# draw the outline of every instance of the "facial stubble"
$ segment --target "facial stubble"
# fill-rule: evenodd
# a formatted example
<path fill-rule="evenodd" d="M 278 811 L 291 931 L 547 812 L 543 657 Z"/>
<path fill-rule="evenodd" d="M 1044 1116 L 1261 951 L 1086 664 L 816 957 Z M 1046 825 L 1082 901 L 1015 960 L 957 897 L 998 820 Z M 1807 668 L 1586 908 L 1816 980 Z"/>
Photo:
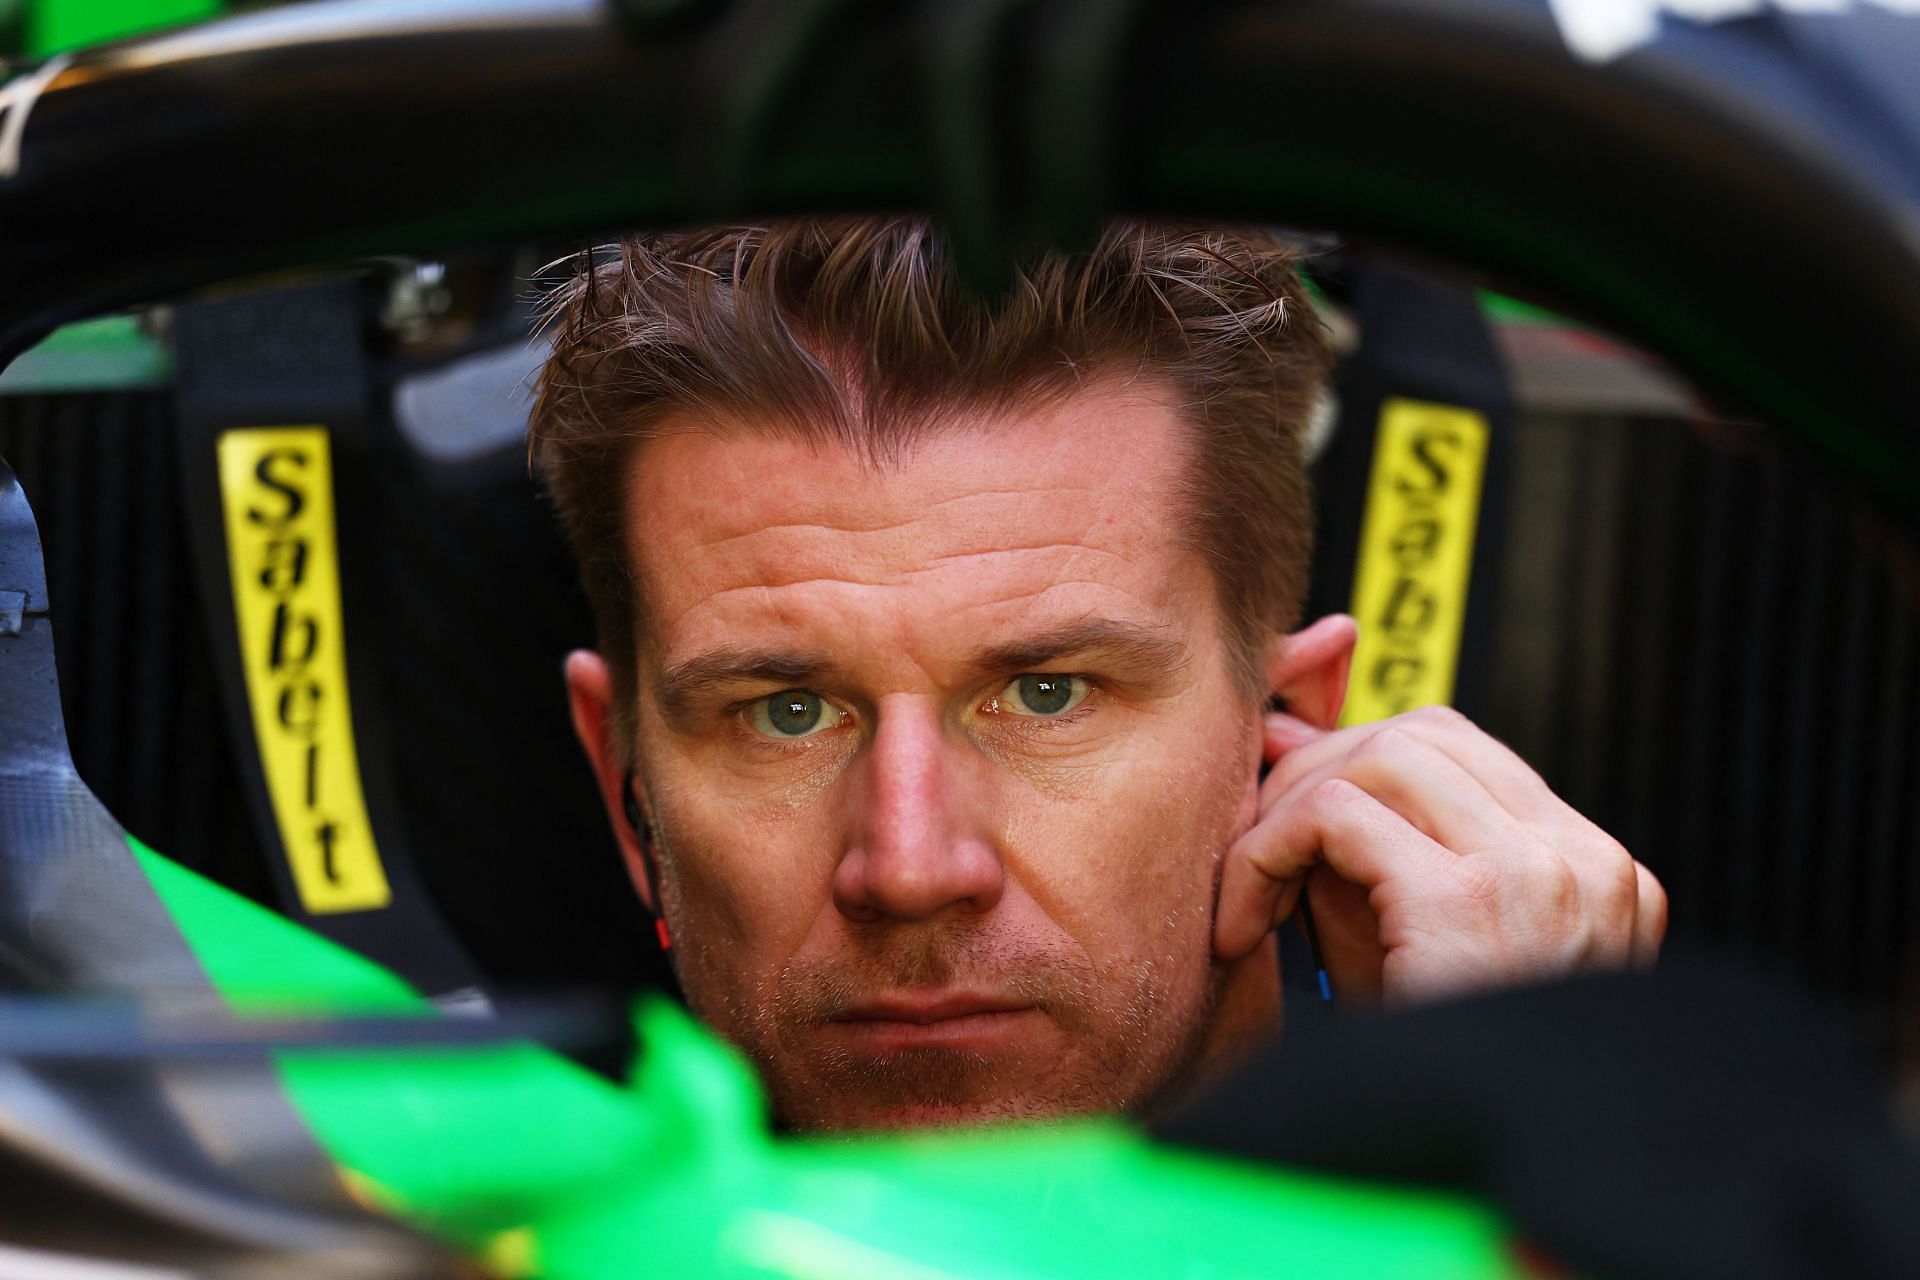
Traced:
<path fill-rule="evenodd" d="M 850 956 L 827 963 L 795 958 L 744 992 L 722 981 L 706 989 L 728 992 L 719 1009 L 696 1004 L 696 1012 L 738 1044 L 756 1064 L 782 1123 L 796 1129 L 891 1127 L 899 1115 L 959 1124 L 1141 1111 L 1187 1074 L 1205 1042 L 1221 983 L 1208 955 L 1185 955 L 1195 931 L 1176 915 L 1164 923 L 1169 946 L 1130 965 L 1098 965 L 1065 939 L 1022 940 L 989 931 L 979 918 L 858 929 Z M 836 1017 L 879 993 L 913 988 L 992 991 L 1031 1004 L 1055 1032 L 1041 1043 L 1003 1054 L 938 1047 L 909 1048 L 878 1056 L 849 1051 L 829 1029 Z M 1200 973 L 1199 992 L 1179 990 L 1184 975 Z"/>

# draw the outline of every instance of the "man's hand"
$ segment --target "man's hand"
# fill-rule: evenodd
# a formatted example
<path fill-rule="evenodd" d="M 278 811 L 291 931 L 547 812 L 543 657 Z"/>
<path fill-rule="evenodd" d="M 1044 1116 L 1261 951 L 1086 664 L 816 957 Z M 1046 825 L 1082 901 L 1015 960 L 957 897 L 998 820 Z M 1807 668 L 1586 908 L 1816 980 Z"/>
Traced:
<path fill-rule="evenodd" d="M 1215 931 L 1215 951 L 1226 961 L 1243 957 L 1294 910 L 1303 885 L 1308 885 L 1323 953 L 1335 989 L 1345 1001 L 1393 1003 L 1547 977 L 1575 970 L 1651 965 L 1666 928 L 1666 896 L 1654 876 L 1612 838 L 1558 798 L 1523 760 L 1456 711 L 1430 707 L 1370 725 L 1325 732 L 1284 713 L 1267 716 L 1263 751 L 1273 770 L 1261 786 L 1256 823 L 1227 852 Z"/>

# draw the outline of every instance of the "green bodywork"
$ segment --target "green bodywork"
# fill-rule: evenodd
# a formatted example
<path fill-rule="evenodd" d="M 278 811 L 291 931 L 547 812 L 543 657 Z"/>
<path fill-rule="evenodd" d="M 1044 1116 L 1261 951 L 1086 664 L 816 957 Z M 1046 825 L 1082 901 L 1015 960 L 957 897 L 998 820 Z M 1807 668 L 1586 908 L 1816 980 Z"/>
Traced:
<path fill-rule="evenodd" d="M 218 15 L 230 7 L 219 0 L 23 0 L 11 5 L 0 5 L 0 15 L 8 8 L 24 9 L 22 46 L 25 53 L 36 58 L 128 35 L 204 20 Z"/>
<path fill-rule="evenodd" d="M 114 315 L 63 326 L 0 370 L 0 396 L 153 389 L 168 385 L 174 368 L 170 352 L 143 327 L 135 315 Z"/>
<path fill-rule="evenodd" d="M 1217 1277 L 1362 1275 L 1430 1280 L 1517 1275 L 1500 1221 L 1485 1209 L 1456 1197 L 1263 1168 L 1161 1147 L 1117 1121 L 857 1140 L 775 1138 L 757 1082 L 745 1063 L 666 1000 L 653 997 L 635 1008 L 640 1053 L 628 1084 L 613 1084 L 534 1044 L 415 1051 L 281 1050 L 275 1062 L 293 1104 L 351 1183 L 395 1215 L 510 1274 L 586 1280 L 634 1274 L 729 1277 Z M 180 867 L 129 838 L 134 854 L 223 997 L 237 1014 L 336 1013 L 438 1017 L 430 1004 L 393 974 Z"/>

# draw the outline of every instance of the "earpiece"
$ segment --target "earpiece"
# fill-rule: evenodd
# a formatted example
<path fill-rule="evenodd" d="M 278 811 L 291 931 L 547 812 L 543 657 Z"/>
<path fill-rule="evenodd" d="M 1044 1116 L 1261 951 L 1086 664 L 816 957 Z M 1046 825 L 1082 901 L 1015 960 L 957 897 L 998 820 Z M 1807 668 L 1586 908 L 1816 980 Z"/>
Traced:
<path fill-rule="evenodd" d="M 1306 886 L 1303 881 L 1295 913 L 1307 946 L 1309 963 L 1315 979 L 1315 987 L 1324 1008 L 1331 1009 L 1334 1004 L 1334 996 Z M 1288 708 L 1285 700 L 1277 695 L 1270 698 L 1267 705 L 1270 712 L 1287 713 Z M 1260 782 L 1264 783 L 1273 766 L 1263 760 L 1258 775 Z"/>
<path fill-rule="evenodd" d="M 657 938 L 663 951 L 671 951 L 672 944 L 669 930 L 662 911 L 657 872 L 653 857 L 651 828 L 641 811 L 637 801 L 634 776 L 630 771 L 626 776 L 623 791 L 624 814 L 638 844 L 648 889 L 649 909 L 655 920 Z"/>

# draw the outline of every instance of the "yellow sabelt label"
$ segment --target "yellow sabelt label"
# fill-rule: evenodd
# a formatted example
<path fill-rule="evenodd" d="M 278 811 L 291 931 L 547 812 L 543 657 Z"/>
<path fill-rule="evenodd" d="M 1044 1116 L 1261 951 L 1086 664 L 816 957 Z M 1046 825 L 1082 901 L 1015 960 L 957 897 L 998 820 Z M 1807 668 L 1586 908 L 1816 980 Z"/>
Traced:
<path fill-rule="evenodd" d="M 235 429 L 220 435 L 217 450 L 235 612 L 252 721 L 270 798 L 302 907 L 311 914 L 381 908 L 390 901 L 390 889 L 374 842 L 362 788 L 349 705 L 328 430 L 319 426 Z"/>
<path fill-rule="evenodd" d="M 1489 428 L 1483 415 L 1453 406 L 1396 398 L 1383 404 L 1357 558 L 1353 603 L 1359 636 L 1342 724 L 1371 723 L 1420 706 L 1448 704 L 1453 696 L 1481 498 Z"/>

